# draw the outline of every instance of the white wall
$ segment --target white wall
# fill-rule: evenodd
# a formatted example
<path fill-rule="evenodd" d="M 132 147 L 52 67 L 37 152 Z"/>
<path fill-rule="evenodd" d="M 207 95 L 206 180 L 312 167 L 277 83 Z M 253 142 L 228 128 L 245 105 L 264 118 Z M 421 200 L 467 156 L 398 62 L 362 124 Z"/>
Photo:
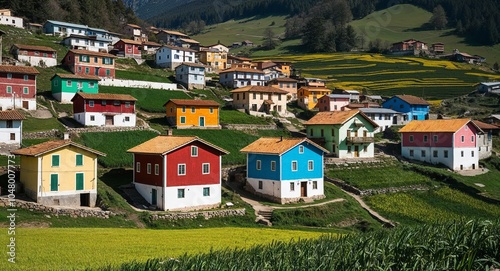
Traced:
<path fill-rule="evenodd" d="M 22 108 L 23 101 L 28 101 L 28 110 L 36 110 L 36 100 L 34 99 L 28 99 L 20 97 L 17 96 L 20 94 L 16 94 L 15 103 L 15 108 Z M 2 110 L 13 109 L 14 107 L 13 98 L 9 97 L 4 97 L 0 98 L 0 106 Z"/>
<path fill-rule="evenodd" d="M 21 61 L 25 61 L 31 64 L 31 66 L 40 66 L 40 61 L 43 61 L 44 62 L 46 67 L 50 67 L 57 66 L 57 59 L 55 58 L 38 56 L 34 56 L 18 55 L 18 60 Z"/>
<path fill-rule="evenodd" d="M 97 112 L 88 112 L 84 113 L 78 113 L 74 114 L 74 119 L 83 125 L 88 126 L 105 126 L 106 118 L 105 114 Z M 129 113 L 124 113 L 113 116 L 113 126 L 120 127 L 132 127 L 136 126 L 136 115 Z M 129 117 L 129 121 L 125 121 L 125 117 Z M 94 121 L 91 121 L 91 116 L 94 116 Z"/>
<path fill-rule="evenodd" d="M 149 185 L 140 183 L 134 183 L 136 189 L 141 196 L 150 204 L 152 204 L 152 189 L 156 189 L 157 191 L 157 207 L 162 210 L 164 210 L 163 205 L 163 199 L 162 201 L 163 192 L 162 187 Z"/>
<path fill-rule="evenodd" d="M 6 128 L 6 121 L 1 119 L 0 124 L 0 143 L 9 144 L 19 144 L 21 143 L 21 139 L 22 121 L 18 120 L 14 120 L 12 121 L 13 123 L 12 128 Z M 11 132 L 15 134 L 15 140 L 10 140 L 10 136 Z"/>
<path fill-rule="evenodd" d="M 19 28 L 24 28 L 23 25 L 23 19 L 19 17 L 10 16 L 0 15 L 0 24 L 4 25 L 8 25 L 13 26 Z"/>
<path fill-rule="evenodd" d="M 127 80 L 108 78 L 104 78 L 99 81 L 99 85 L 106 86 L 124 87 L 137 88 L 146 88 L 157 89 L 174 90 L 178 90 L 177 88 L 177 84 L 171 83 L 165 83 L 145 81 L 133 80 Z"/>
<path fill-rule="evenodd" d="M 54 98 L 62 103 L 72 103 L 71 100 L 75 95 L 77 93 L 65 92 L 60 92 L 56 93 L 52 93 L 52 95 Z"/>
<path fill-rule="evenodd" d="M 453 170 L 461 170 L 460 166 L 463 165 L 463 170 L 467 170 L 472 169 L 473 164 L 477 170 L 478 166 L 479 158 L 478 159 L 479 154 L 477 148 L 466 148 L 438 147 L 402 147 L 402 156 L 406 158 L 420 161 L 432 164 L 442 164 Z M 444 158 L 444 152 L 446 149 L 448 152 L 448 158 Z M 413 150 L 413 156 L 410 156 L 410 150 Z M 434 151 L 437 151 L 437 157 L 434 157 Z M 425 151 L 425 157 L 422 156 L 422 151 Z M 464 156 L 462 158 L 461 154 L 462 150 L 464 152 Z M 471 152 L 475 152 L 473 157 Z"/>
<path fill-rule="evenodd" d="M 221 204 L 221 187 L 220 183 L 215 185 L 197 185 L 189 186 L 167 187 L 165 191 L 165 197 L 164 202 L 165 210 L 172 210 L 190 208 L 194 208 L 198 206 L 202 207 L 207 206 Z M 185 198 L 178 198 L 178 189 L 185 189 Z M 203 196 L 203 188 L 208 187 L 210 188 L 210 196 Z"/>
<path fill-rule="evenodd" d="M 478 150 L 475 146 L 474 148 L 455 148 L 453 156 L 453 169 L 456 170 L 461 170 L 461 165 L 463 166 L 463 170 L 468 170 L 473 169 L 473 164 L 475 169 L 479 168 L 479 155 Z M 463 152 L 464 156 L 462 158 L 461 152 Z M 473 151 L 474 155 L 471 155 Z"/>
<path fill-rule="evenodd" d="M 276 181 L 263 179 L 251 178 L 247 178 L 247 183 L 252 186 L 253 189 L 258 192 L 267 195 L 283 199 L 296 199 L 301 197 L 301 182 L 307 182 L 307 197 L 309 198 L 317 196 L 320 196 L 324 194 L 324 182 L 322 178 L 310 179 L 299 179 L 291 181 Z M 294 182 L 294 191 L 290 191 L 290 183 Z M 313 181 L 317 181 L 317 189 L 313 189 Z M 262 180 L 262 189 L 259 189 L 258 182 Z"/>

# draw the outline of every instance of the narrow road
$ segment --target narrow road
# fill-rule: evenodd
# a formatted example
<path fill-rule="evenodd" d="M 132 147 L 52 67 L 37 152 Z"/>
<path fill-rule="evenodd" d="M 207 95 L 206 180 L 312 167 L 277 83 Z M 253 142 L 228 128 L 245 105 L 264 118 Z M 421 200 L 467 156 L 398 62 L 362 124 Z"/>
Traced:
<path fill-rule="evenodd" d="M 385 218 L 372 209 L 362 200 L 360 196 L 354 194 L 344 190 L 342 191 L 344 192 L 352 197 L 360 204 L 362 208 L 369 212 L 370 215 L 380 222 L 390 226 L 391 227 L 395 227 L 395 224 L 391 221 Z"/>

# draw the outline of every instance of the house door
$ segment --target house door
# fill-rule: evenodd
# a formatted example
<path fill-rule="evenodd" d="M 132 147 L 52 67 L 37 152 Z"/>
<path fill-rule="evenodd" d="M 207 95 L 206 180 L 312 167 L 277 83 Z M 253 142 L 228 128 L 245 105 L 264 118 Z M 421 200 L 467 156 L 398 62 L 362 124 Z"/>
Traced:
<path fill-rule="evenodd" d="M 151 202 L 151 204 L 156 206 L 157 204 L 157 191 L 156 189 L 152 189 Z"/>
<path fill-rule="evenodd" d="M 359 157 L 359 147 L 360 146 L 356 145 L 354 147 L 354 157 Z"/>
<path fill-rule="evenodd" d="M 307 182 L 301 182 L 301 197 L 307 197 Z"/>
<path fill-rule="evenodd" d="M 199 117 L 199 125 L 200 127 L 204 127 L 205 125 L 205 117 Z"/>
<path fill-rule="evenodd" d="M 90 193 L 84 193 L 80 194 L 80 206 L 85 206 L 90 207 Z"/>
<path fill-rule="evenodd" d="M 29 109 L 29 102 L 27 101 L 23 101 L 22 106 L 24 109 Z"/>
<path fill-rule="evenodd" d="M 393 125 L 397 125 L 398 124 L 397 117 L 398 116 L 394 116 L 393 119 L 392 123 Z"/>
<path fill-rule="evenodd" d="M 114 123 L 114 121 L 113 116 L 105 116 L 105 125 L 113 125 Z"/>

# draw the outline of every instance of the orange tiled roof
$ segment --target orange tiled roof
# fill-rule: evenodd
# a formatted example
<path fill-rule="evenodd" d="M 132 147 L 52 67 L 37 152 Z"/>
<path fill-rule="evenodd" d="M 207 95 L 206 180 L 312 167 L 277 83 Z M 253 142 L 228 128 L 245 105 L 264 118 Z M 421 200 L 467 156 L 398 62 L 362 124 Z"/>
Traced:
<path fill-rule="evenodd" d="M 24 120 L 25 118 L 25 116 L 23 114 L 16 110 L 8 110 L 4 111 L 0 111 L 0 120 Z"/>
<path fill-rule="evenodd" d="M 304 89 L 310 91 L 316 91 L 331 92 L 331 90 L 323 86 L 304 86 L 299 89 Z"/>
<path fill-rule="evenodd" d="M 367 117 L 364 113 L 357 109 L 353 110 L 341 111 L 336 111 L 320 112 L 318 113 L 308 121 L 304 125 L 334 125 L 343 124 L 353 117 L 357 114 L 359 114 L 372 124 L 375 128 L 380 126 Z"/>
<path fill-rule="evenodd" d="M 329 151 L 318 145 L 310 140 L 306 138 L 281 138 L 277 137 L 265 138 L 264 137 L 258 139 L 252 143 L 240 150 L 240 152 L 247 153 L 255 153 L 276 154 L 280 155 L 284 153 L 300 143 L 305 142 L 309 143 L 313 145 L 321 150 L 326 153 L 329 153 Z"/>
<path fill-rule="evenodd" d="M 269 93 L 286 94 L 289 92 L 282 90 L 281 89 L 269 86 L 244 86 L 246 87 L 241 87 L 230 91 L 231 93 L 250 92 L 256 92 Z"/>
<path fill-rule="evenodd" d="M 91 75 L 81 74 L 67 74 L 57 73 L 50 79 L 52 80 L 55 76 L 59 76 L 60 78 L 69 79 L 88 79 L 95 80 L 99 81 L 100 79 L 99 77 Z"/>
<path fill-rule="evenodd" d="M 25 50 L 39 51 L 52 52 L 56 52 L 56 50 L 50 47 L 44 46 L 25 45 L 22 44 L 16 44 L 12 45 L 20 49 Z"/>
<path fill-rule="evenodd" d="M 114 58 L 117 57 L 113 55 L 108 53 L 100 52 L 91 51 L 85 50 L 76 49 L 72 49 L 68 51 L 78 55 L 85 55 L 98 56 Z"/>
<path fill-rule="evenodd" d="M 142 45 L 142 42 L 129 39 L 121 39 L 119 40 L 127 44 Z"/>
<path fill-rule="evenodd" d="M 162 30 L 159 32 L 164 32 L 168 34 L 182 36 L 188 37 L 189 36 L 185 34 L 177 31 L 169 30 Z"/>
<path fill-rule="evenodd" d="M 137 99 L 130 95 L 126 94 L 120 94 L 100 93 L 91 93 L 77 92 L 75 95 L 75 98 L 77 94 L 78 95 L 85 99 L 105 100 L 109 100 L 130 101 L 137 101 Z"/>
<path fill-rule="evenodd" d="M 394 95 L 397 97 L 411 105 L 429 105 L 429 103 L 425 100 L 419 97 L 411 95 Z"/>
<path fill-rule="evenodd" d="M 218 72 L 221 74 L 221 73 L 236 72 L 249 72 L 263 74 L 265 73 L 261 70 L 249 68 L 235 67 Z"/>
<path fill-rule="evenodd" d="M 141 28 L 141 27 L 135 24 L 126 24 L 129 26 L 133 28 Z"/>
<path fill-rule="evenodd" d="M 414 120 L 409 123 L 399 130 L 399 132 L 452 132 L 452 133 L 457 131 L 467 124 L 472 121 L 469 119 L 439 119 L 437 120 Z M 478 129 L 478 130 L 483 131 L 479 127 L 472 122 Z"/>
<path fill-rule="evenodd" d="M 199 100 L 181 99 L 171 99 L 164 104 L 164 106 L 170 102 L 171 102 L 177 105 L 196 106 L 215 106 L 219 107 L 221 105 L 220 104 L 212 100 Z"/>
<path fill-rule="evenodd" d="M 38 70 L 36 68 L 29 66 L 20 66 L 4 65 L 0 65 L 0 72 L 12 73 L 23 74 L 35 74 L 35 75 L 39 74 Z"/>
<path fill-rule="evenodd" d="M 217 146 L 195 136 L 172 136 L 160 135 L 126 151 L 132 153 L 157 154 L 161 154 L 163 155 L 195 141 L 198 141 L 215 149 L 219 151 L 224 154 L 228 154 L 229 152 Z"/>
<path fill-rule="evenodd" d="M 36 157 L 42 155 L 51 151 L 59 149 L 70 145 L 90 152 L 101 156 L 105 156 L 107 155 L 98 151 L 76 143 L 69 140 L 52 140 L 54 141 L 49 141 L 28 147 L 12 151 L 11 152 L 12 154 L 28 156 L 32 156 Z"/>

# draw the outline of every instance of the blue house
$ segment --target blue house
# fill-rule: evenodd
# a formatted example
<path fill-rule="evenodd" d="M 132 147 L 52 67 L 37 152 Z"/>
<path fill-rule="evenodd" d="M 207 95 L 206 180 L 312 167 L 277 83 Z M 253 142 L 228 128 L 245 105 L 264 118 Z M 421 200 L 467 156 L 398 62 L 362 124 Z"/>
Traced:
<path fill-rule="evenodd" d="M 423 99 L 415 96 L 409 95 L 396 95 L 382 103 L 383 108 L 391 109 L 398 112 L 402 113 L 403 117 L 403 123 L 413 120 L 425 120 L 429 119 L 429 103 Z"/>
<path fill-rule="evenodd" d="M 247 154 L 247 189 L 256 194 L 272 201 L 277 202 L 282 204 L 296 202 L 302 199 L 319 199 L 324 198 L 324 188 L 323 179 L 324 175 L 323 164 L 323 155 L 328 151 L 310 140 L 306 138 L 279 138 L 261 138 L 255 141 L 240 151 Z"/>
<path fill-rule="evenodd" d="M 118 40 L 118 34 L 112 33 L 106 30 L 97 28 L 93 28 L 86 25 L 70 23 L 52 20 L 47 20 L 43 26 L 43 31 L 47 34 L 51 34 L 55 36 L 68 37 L 71 35 L 89 36 L 98 38 L 107 42 L 111 43 L 112 40 Z"/>

